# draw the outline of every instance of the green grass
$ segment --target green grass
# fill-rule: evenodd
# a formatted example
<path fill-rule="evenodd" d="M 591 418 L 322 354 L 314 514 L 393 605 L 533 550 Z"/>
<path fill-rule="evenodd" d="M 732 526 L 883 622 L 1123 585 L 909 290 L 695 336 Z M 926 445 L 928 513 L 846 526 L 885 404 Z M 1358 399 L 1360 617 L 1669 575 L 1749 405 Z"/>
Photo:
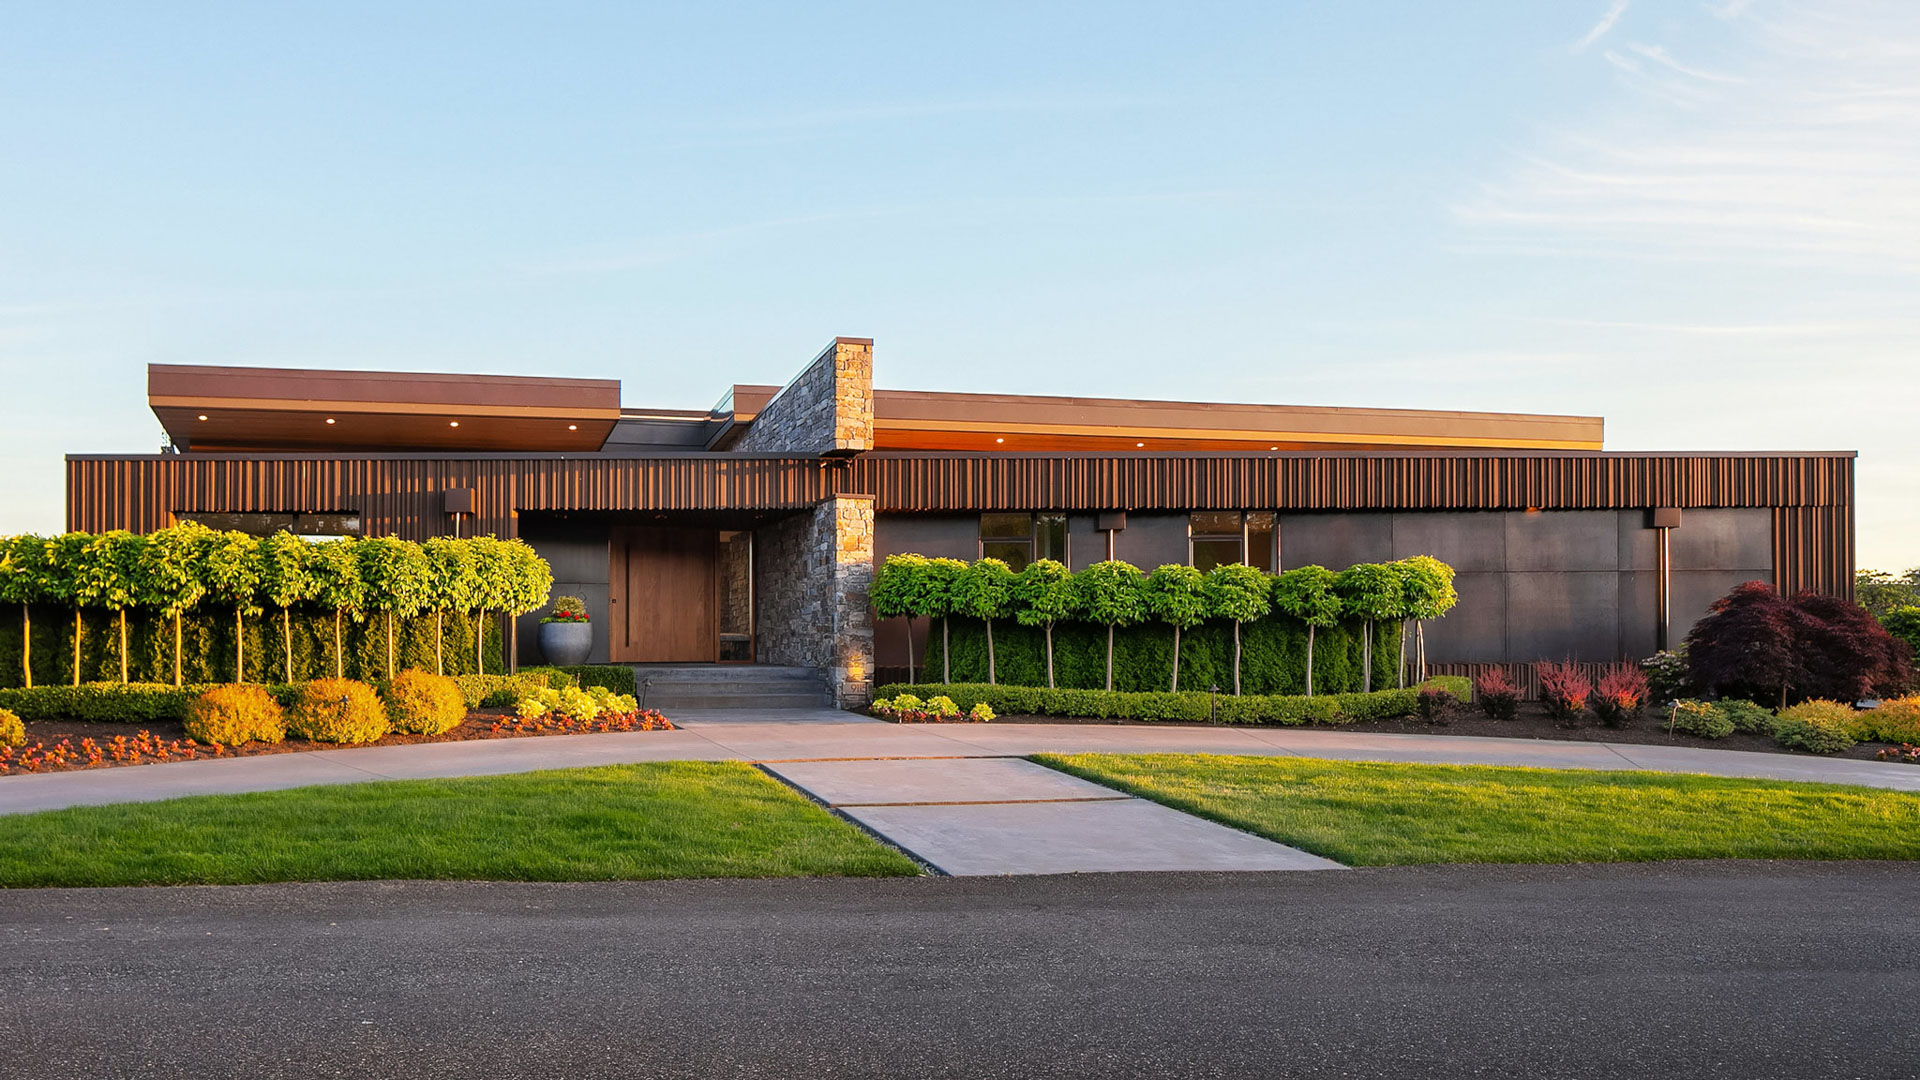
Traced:
<path fill-rule="evenodd" d="M 748 766 L 731 763 L 668 762 L 575 769 L 495 777 L 380 782 L 69 809 L 0 818 L 0 884 L 8 887 L 250 883 L 376 879 L 454 879 L 569 881 L 824 875 L 889 876 L 919 873 L 913 862 Z"/>
<path fill-rule="evenodd" d="M 1652 773 L 1354 762 L 1286 757 L 1183 755 L 1040 754 L 1034 761 L 1350 865 L 1489 862 L 1546 863 L 1722 858 L 1761 859 L 1920 859 L 1920 794 L 1848 786 Z"/>

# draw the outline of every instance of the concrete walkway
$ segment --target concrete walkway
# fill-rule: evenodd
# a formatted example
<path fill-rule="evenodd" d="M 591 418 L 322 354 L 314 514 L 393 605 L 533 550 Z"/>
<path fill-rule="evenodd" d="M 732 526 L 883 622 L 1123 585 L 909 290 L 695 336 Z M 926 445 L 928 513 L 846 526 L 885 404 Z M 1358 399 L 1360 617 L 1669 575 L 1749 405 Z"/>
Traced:
<path fill-rule="evenodd" d="M 1301 869 L 1333 866 L 1324 860 L 1018 760 L 1038 752 L 1199 753 L 1305 756 L 1342 759 L 1612 770 L 1630 769 L 1851 784 L 1920 792 L 1920 768 L 1893 763 L 1679 747 L 1270 728 L 1096 725 L 895 725 L 828 709 L 685 712 L 674 715 L 680 730 L 527 738 L 349 749 L 0 777 L 0 815 L 88 805 L 382 780 L 456 777 L 663 760 L 731 760 L 755 763 L 951 874 L 1034 873 L 1137 869 Z"/>
<path fill-rule="evenodd" d="M 763 766 L 796 787 L 883 836 L 943 872 L 954 876 L 1139 871 L 1234 871 L 1344 869 L 1340 864 L 1019 759 L 977 758 L 795 761 Z"/>

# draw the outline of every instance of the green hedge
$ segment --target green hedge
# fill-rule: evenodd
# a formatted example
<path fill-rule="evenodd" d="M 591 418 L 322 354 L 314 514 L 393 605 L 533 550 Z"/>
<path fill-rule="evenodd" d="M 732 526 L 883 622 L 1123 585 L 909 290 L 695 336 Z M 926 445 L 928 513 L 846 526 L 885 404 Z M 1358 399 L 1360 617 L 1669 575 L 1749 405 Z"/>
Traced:
<path fill-rule="evenodd" d="M 1306 625 L 1283 614 L 1273 614 L 1242 626 L 1242 687 L 1247 695 L 1296 695 L 1305 693 Z M 1171 629 L 1151 622 L 1115 631 L 1114 691 L 1161 692 L 1169 690 L 1173 650 Z M 1182 634 L 1180 685 L 1183 691 L 1233 687 L 1233 623 L 1211 621 Z M 1105 684 L 1106 627 L 1082 623 L 1062 623 L 1054 631 L 1056 685 L 1061 688 L 1103 689 Z M 1362 624 L 1356 623 L 1319 631 L 1315 636 L 1314 694 L 1362 691 Z M 1045 632 L 996 619 L 994 633 L 997 683 L 1046 687 Z M 955 683 L 985 683 L 987 678 L 987 649 L 984 622 L 955 617 L 951 625 L 952 678 Z M 1373 690 L 1395 688 L 1398 624 L 1380 623 L 1375 626 Z M 937 678 L 941 672 L 941 626 L 932 619 L 918 676 Z"/>
<path fill-rule="evenodd" d="M 175 686 L 154 684 L 87 683 L 80 686 L 37 686 L 31 689 L 12 688 L 0 690 L 0 708 L 8 709 L 26 721 L 67 720 L 91 722 L 118 722 L 142 724 L 185 720 L 188 705 L 200 694 L 211 687 L 204 685 Z"/>
<path fill-rule="evenodd" d="M 563 672 L 573 678 L 578 686 L 585 688 L 603 687 L 619 694 L 637 696 L 637 681 L 633 667 L 622 665 L 577 665 L 543 669 Z"/>
<path fill-rule="evenodd" d="M 182 618 L 183 682 L 205 684 L 235 682 L 232 609 L 205 608 Z M 35 687 L 72 683 L 73 609 L 35 605 L 31 609 Z M 171 684 L 173 677 L 173 629 L 171 620 L 150 611 L 128 610 L 129 681 Z M 293 610 L 294 681 L 333 676 L 333 611 L 297 608 Z M 386 616 L 376 613 L 358 624 L 348 617 L 343 625 L 345 677 L 371 682 L 386 678 Z M 279 610 L 245 619 L 245 682 L 285 683 L 284 654 Z M 118 624 L 111 611 L 86 610 L 82 620 L 81 682 L 119 681 Z M 435 671 L 433 615 L 396 620 L 396 668 Z M 21 687 L 21 615 L 19 605 L 0 605 L 0 687 Z M 457 612 L 444 618 L 445 673 L 454 675 L 474 672 L 473 619 Z M 489 617 L 486 623 L 485 661 L 490 672 L 503 671 L 499 626 Z"/>
<path fill-rule="evenodd" d="M 881 687 L 875 696 L 889 699 L 905 692 L 925 699 L 946 695 L 964 712 L 985 701 L 996 713 L 1158 721 L 1207 721 L 1296 725 L 1312 722 L 1338 724 L 1413 715 L 1417 709 L 1418 688 L 1321 695 L 1215 695 L 1205 692 L 1135 692 L 973 684 L 894 684 Z M 1463 677 L 1435 677 L 1423 685 L 1440 686 L 1464 700 L 1471 696 L 1471 682 Z"/>

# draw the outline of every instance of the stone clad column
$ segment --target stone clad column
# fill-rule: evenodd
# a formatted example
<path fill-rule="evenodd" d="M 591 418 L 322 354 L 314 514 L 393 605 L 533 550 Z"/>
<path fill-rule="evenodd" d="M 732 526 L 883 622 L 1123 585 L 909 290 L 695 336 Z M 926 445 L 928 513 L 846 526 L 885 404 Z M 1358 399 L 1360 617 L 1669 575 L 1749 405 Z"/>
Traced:
<path fill-rule="evenodd" d="M 821 504 L 815 511 L 822 537 L 830 533 L 833 552 L 830 573 L 833 648 L 828 676 L 836 704 L 843 708 L 863 707 L 871 700 L 874 656 L 874 631 L 868 599 L 874 572 L 874 497 L 841 495 Z"/>

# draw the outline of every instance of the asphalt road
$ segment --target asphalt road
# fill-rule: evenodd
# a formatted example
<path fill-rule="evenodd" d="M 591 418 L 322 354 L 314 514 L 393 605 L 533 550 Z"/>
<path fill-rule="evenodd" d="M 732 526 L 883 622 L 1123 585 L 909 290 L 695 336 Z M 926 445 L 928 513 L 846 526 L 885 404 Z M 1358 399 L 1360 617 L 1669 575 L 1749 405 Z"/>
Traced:
<path fill-rule="evenodd" d="M 1390 869 L 1330 873 L 560 885 L 418 883 L 0 893 L 0 1076 L 493 1077 L 1677 1077 L 1920 1077 L 1912 1023 L 1920 986 L 1920 864 L 1671 864 L 1627 867 Z"/>

